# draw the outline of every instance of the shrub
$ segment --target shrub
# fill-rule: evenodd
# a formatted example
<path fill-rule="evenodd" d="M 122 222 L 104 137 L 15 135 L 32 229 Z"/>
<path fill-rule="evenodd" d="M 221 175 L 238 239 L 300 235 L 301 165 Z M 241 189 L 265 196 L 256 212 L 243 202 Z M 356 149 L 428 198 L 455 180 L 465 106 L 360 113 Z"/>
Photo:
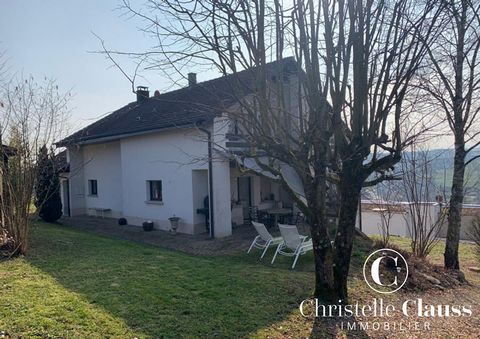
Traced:
<path fill-rule="evenodd" d="M 46 146 L 43 146 L 40 150 L 37 161 L 35 190 L 36 196 L 35 202 L 40 218 L 47 222 L 54 222 L 62 216 L 62 207 L 59 188 L 60 186 L 58 174 L 56 169 L 54 156 L 48 152 Z"/>

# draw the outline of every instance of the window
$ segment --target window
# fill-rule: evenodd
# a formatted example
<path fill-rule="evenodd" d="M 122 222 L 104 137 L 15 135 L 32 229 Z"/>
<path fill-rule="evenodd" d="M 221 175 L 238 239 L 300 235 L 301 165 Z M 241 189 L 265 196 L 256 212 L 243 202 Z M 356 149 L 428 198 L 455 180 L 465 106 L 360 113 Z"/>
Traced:
<path fill-rule="evenodd" d="M 89 194 L 89 195 L 96 196 L 98 195 L 98 191 L 97 180 L 88 180 Z"/>
<path fill-rule="evenodd" d="M 160 180 L 152 180 L 147 182 L 149 191 L 149 195 L 148 197 L 150 201 L 157 201 L 161 202 L 163 200 L 162 197 L 162 181 Z"/>

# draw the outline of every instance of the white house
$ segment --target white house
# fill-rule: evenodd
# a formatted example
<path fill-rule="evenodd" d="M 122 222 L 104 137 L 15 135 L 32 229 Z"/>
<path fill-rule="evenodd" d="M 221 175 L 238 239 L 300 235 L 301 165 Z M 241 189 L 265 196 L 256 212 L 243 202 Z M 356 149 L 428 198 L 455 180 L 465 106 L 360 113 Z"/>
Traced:
<path fill-rule="evenodd" d="M 170 229 L 169 217 L 175 216 L 180 217 L 179 232 L 194 234 L 207 231 L 205 215 L 200 213 L 207 211 L 212 215 L 212 233 L 216 238 L 231 235 L 233 224 L 241 224 L 248 216 L 249 207 L 268 208 L 280 202 L 285 206 L 291 206 L 292 202 L 276 182 L 254 174 L 240 171 L 238 165 L 224 152 L 229 146 L 228 135 L 234 132 L 234 126 L 225 113 L 234 107 L 236 95 L 248 96 L 248 86 L 233 94 L 227 76 L 197 84 L 195 74 L 189 74 L 189 86 L 178 90 L 150 96 L 147 87 L 137 88 L 137 100 L 127 105 L 59 142 L 57 146 L 66 148 L 69 172 L 63 176 L 61 192 L 65 215 L 99 215 L 111 218 L 126 218 L 130 225 L 140 225 L 147 220 L 153 221 L 156 228 L 166 230 Z M 267 72 L 281 68 L 284 77 L 296 77 L 296 66 L 292 57 L 267 65 Z M 251 75 L 246 71 L 235 74 L 247 83 Z M 295 90 L 291 90 L 292 96 L 287 98 L 288 104 L 295 108 Z M 293 80 L 289 84 L 296 85 Z"/>

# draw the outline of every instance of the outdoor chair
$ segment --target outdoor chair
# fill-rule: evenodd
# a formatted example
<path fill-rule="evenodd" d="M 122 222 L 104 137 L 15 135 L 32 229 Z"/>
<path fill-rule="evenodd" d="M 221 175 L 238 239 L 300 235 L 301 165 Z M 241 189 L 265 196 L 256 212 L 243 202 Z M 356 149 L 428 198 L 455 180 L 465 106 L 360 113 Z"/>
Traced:
<path fill-rule="evenodd" d="M 304 254 L 313 249 L 313 245 L 312 240 L 305 236 L 300 235 L 296 226 L 292 225 L 278 224 L 283 240 L 278 246 L 274 256 L 271 263 L 273 264 L 278 254 L 286 256 L 295 257 L 292 265 L 292 269 L 294 269 L 298 259 L 300 255 Z"/>
<path fill-rule="evenodd" d="M 252 220 L 252 224 L 255 228 L 258 234 L 253 241 L 248 250 L 247 253 L 251 253 L 250 252 L 253 247 L 264 250 L 260 258 L 263 258 L 269 247 L 273 245 L 277 245 L 284 241 L 283 240 L 282 237 L 274 237 L 269 233 L 264 224 L 253 221 Z"/>

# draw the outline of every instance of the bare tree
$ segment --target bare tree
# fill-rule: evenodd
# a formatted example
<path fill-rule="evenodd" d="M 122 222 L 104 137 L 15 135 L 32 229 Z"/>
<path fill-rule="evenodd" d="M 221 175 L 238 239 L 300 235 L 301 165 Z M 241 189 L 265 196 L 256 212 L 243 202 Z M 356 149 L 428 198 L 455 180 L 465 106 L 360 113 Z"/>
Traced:
<path fill-rule="evenodd" d="M 384 180 L 394 179 L 393 167 L 401 158 L 401 151 L 415 139 L 414 134 L 403 138 L 401 123 L 410 110 L 405 104 L 405 99 L 409 94 L 410 83 L 421 61 L 424 51 L 416 32 L 432 30 L 430 23 L 435 19 L 436 13 L 431 13 L 430 8 L 416 2 L 406 1 L 387 2 L 383 1 L 345 1 L 345 11 L 342 2 L 338 2 L 339 10 L 339 23 L 329 19 L 329 11 L 325 9 L 325 49 L 327 74 L 331 74 L 330 99 L 332 103 L 332 127 L 334 139 L 335 163 L 331 166 L 338 176 L 338 184 L 340 195 L 340 207 L 337 234 L 335 241 L 335 258 L 334 275 L 336 284 L 340 287 L 339 296 L 343 298 L 347 297 L 347 280 L 352 248 L 356 213 L 362 187 L 374 185 Z M 339 31 L 335 32 L 335 27 L 339 27 Z"/>
<path fill-rule="evenodd" d="M 180 1 L 148 1 L 145 8 L 135 8 L 125 0 L 124 5 L 128 12 L 146 21 L 144 32 L 156 39 L 157 47 L 149 51 L 130 53 L 105 50 L 109 57 L 120 54 L 138 57 L 149 69 L 164 70 L 169 77 L 182 73 L 185 65 L 214 65 L 228 79 L 228 88 L 236 98 L 236 109 L 224 112 L 228 119 L 237 123 L 250 147 L 241 157 L 253 159 L 261 169 L 277 177 L 308 219 L 314 244 L 316 280 L 315 295 L 324 300 L 347 300 L 347 283 L 357 210 L 361 189 L 391 178 L 391 169 L 400 160 L 402 149 L 411 142 L 411 136 L 404 138 L 400 132 L 402 122 L 410 110 L 403 105 L 411 81 L 426 50 L 417 33 L 431 30 L 430 23 L 437 15 L 420 2 L 408 0 L 390 1 L 329 1 L 295 0 L 289 7 L 279 0 L 236 1 L 232 0 Z M 337 188 L 340 198 L 338 229 L 332 247 L 326 220 L 327 181 Z M 269 60 L 280 60 L 285 55 L 294 55 L 297 62 L 290 72 L 296 76 L 285 79 L 285 69 L 280 62 L 273 69 L 267 65 Z M 304 190 L 303 196 L 293 188 L 285 173 L 285 164 L 299 178 Z M 287 92 L 294 84 L 298 99 L 294 104 L 286 102 Z M 239 70 L 248 70 L 248 79 L 240 75 Z"/>
<path fill-rule="evenodd" d="M 31 219 L 35 178 L 36 161 L 38 152 L 43 145 L 50 145 L 65 134 L 68 112 L 66 107 L 70 94 L 59 93 L 58 86 L 54 80 L 48 79 L 38 82 L 32 77 L 26 78 L 21 77 L 11 79 L 2 79 L 2 86 L 0 94 L 2 131 L 1 132 L 3 142 L 9 145 L 8 149 L 10 153 L 0 165 L 1 169 L 3 194 L 0 195 L 0 212 L 2 216 L 2 222 L 0 226 L 0 239 L 4 239 L 0 246 L 3 252 L 9 256 L 26 253 L 28 246 L 28 232 Z M 2 153 L 5 153 L 5 148 L 2 144 Z"/>
<path fill-rule="evenodd" d="M 410 149 L 410 152 L 404 156 L 401 163 L 403 180 L 401 184 L 408 203 L 405 217 L 412 241 L 411 246 L 412 252 L 417 256 L 423 258 L 427 256 L 438 241 L 438 235 L 446 216 L 446 212 L 441 203 L 436 205 L 432 204 L 433 197 L 438 195 L 439 191 L 436 190 L 432 174 L 431 159 L 428 150 L 423 150 L 413 145 Z"/>
<path fill-rule="evenodd" d="M 373 203 L 375 206 L 375 211 L 380 215 L 380 222 L 378 226 L 381 238 L 380 240 L 382 247 L 388 247 L 390 239 L 390 227 L 393 216 L 401 211 L 398 210 L 402 207 L 398 205 L 398 200 L 399 196 L 398 191 L 399 186 L 397 186 L 395 181 L 385 181 L 374 187 L 373 198 Z"/>
<path fill-rule="evenodd" d="M 443 13 L 438 21 L 440 33 L 433 43 L 426 43 L 430 64 L 422 78 L 424 88 L 435 101 L 436 107 L 444 112 L 453 135 L 455 148 L 453 176 L 449 206 L 447 239 L 444 257 L 445 268 L 459 269 L 459 259 L 458 254 L 461 220 L 461 215 L 464 193 L 465 167 L 480 156 L 468 157 L 469 153 L 480 144 L 477 118 L 480 111 L 480 1 L 473 0 L 443 0 L 436 3 Z"/>

